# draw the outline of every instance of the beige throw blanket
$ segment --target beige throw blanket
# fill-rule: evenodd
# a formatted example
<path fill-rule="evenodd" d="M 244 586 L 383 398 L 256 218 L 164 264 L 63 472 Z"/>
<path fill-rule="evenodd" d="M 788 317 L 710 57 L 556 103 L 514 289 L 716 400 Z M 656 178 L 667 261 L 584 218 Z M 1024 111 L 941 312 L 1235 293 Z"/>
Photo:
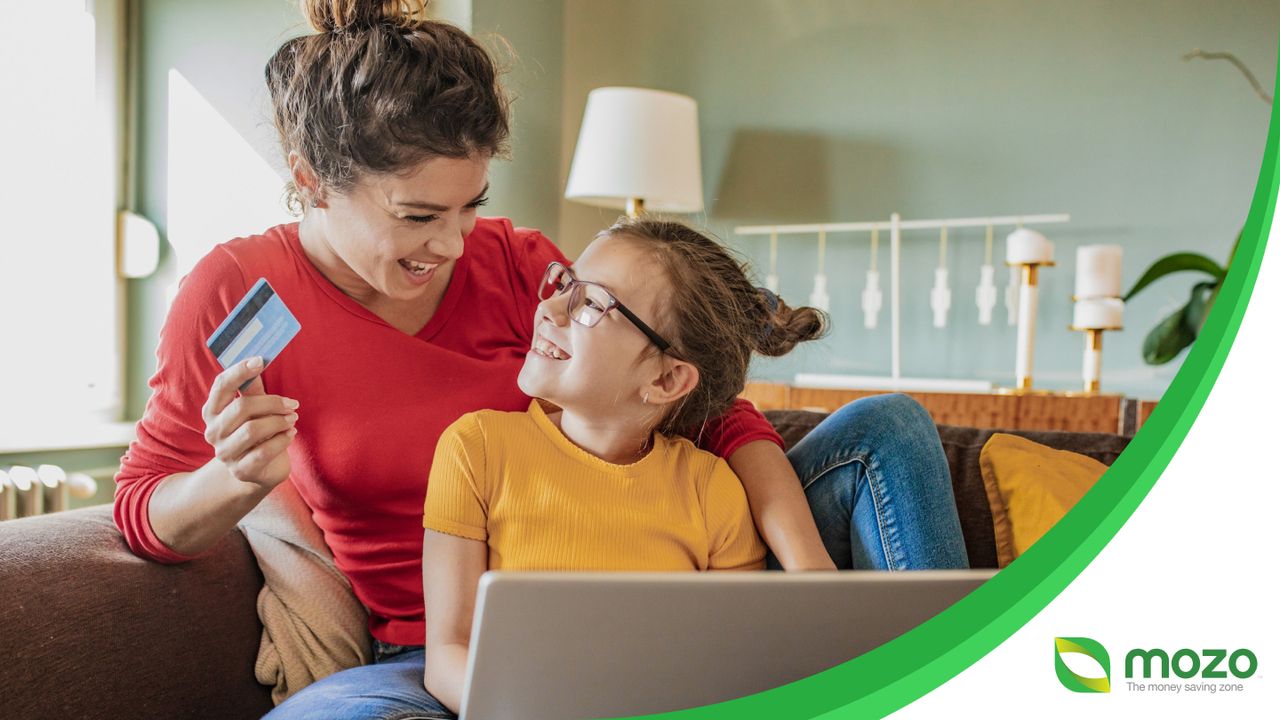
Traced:
<path fill-rule="evenodd" d="M 239 523 L 257 560 L 265 580 L 256 605 L 263 629 L 255 671 L 258 682 L 273 686 L 272 697 L 276 705 L 308 685 L 343 669 L 364 665 L 372 661 L 371 640 L 367 627 L 367 610 L 355 597 L 347 579 L 334 564 L 333 557 L 307 507 L 290 480 L 281 484 Z"/>

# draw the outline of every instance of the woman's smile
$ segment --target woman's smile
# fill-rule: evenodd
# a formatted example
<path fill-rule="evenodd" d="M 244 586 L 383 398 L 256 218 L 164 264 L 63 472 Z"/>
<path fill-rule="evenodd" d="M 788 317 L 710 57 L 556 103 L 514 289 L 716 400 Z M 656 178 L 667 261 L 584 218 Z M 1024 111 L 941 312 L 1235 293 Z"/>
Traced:
<path fill-rule="evenodd" d="M 431 282 L 435 275 L 441 263 L 431 264 L 425 263 L 406 258 L 398 260 L 399 266 L 403 269 L 411 284 L 418 286 L 422 286 Z"/>

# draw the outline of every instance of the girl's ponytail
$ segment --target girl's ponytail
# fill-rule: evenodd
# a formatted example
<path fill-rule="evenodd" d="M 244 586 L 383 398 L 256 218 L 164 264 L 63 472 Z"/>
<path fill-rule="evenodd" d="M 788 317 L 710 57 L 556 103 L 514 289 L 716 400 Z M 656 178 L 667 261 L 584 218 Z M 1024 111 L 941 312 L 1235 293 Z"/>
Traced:
<path fill-rule="evenodd" d="M 828 320 L 826 314 L 812 307 L 791 308 L 781 298 L 766 288 L 758 288 L 763 308 L 763 322 L 755 347 L 756 351 L 763 355 L 774 357 L 788 354 L 798 343 L 818 338 L 825 334 Z"/>

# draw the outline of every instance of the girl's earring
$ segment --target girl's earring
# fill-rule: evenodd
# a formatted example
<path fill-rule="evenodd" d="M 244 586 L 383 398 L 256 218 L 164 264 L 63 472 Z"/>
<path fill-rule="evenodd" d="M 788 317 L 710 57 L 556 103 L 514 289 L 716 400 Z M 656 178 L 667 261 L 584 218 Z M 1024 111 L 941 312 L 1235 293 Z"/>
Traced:
<path fill-rule="evenodd" d="M 649 395 L 646 391 L 642 399 L 643 404 L 648 404 Z"/>
<path fill-rule="evenodd" d="M 310 202 L 310 206 L 313 208 L 318 208 L 319 206 L 319 202 L 318 198 L 314 197 L 313 197 Z"/>

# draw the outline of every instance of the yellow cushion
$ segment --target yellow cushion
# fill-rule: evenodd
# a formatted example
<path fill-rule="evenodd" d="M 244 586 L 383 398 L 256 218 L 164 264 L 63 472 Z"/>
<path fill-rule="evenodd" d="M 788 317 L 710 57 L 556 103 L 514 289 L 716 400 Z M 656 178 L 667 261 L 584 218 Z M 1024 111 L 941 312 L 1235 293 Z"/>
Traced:
<path fill-rule="evenodd" d="M 1003 568 L 1024 552 L 1065 515 L 1107 469 L 1103 463 L 1078 453 L 1053 449 L 1019 436 L 996 432 L 985 444 L 980 453 L 980 467 L 993 518 L 999 566 Z"/>

